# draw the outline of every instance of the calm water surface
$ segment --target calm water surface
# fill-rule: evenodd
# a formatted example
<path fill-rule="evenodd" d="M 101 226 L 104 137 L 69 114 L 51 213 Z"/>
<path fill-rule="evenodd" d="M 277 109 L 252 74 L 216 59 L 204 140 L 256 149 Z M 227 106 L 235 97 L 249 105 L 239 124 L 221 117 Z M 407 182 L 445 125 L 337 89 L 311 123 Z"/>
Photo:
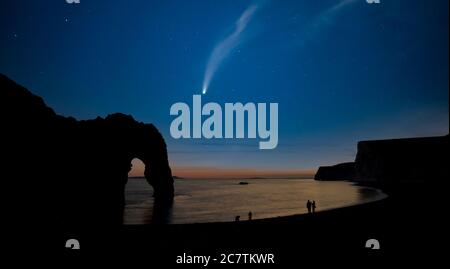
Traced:
<path fill-rule="evenodd" d="M 306 203 L 308 199 L 317 201 L 317 211 L 325 210 L 374 201 L 385 198 L 387 196 L 379 190 L 365 187 L 355 186 L 349 182 L 335 181 L 325 182 L 301 179 L 248 179 L 244 180 L 222 179 L 175 179 L 175 198 L 172 207 L 161 210 L 154 202 L 152 195 L 153 191 L 144 178 L 130 178 L 126 188 L 126 204 L 124 218 L 124 224 L 143 224 L 159 222 L 179 224 L 184 223 L 198 223 L 224 221 L 233 221 L 236 215 L 240 215 L 242 220 L 246 220 L 250 210 L 254 219 L 282 216 L 307 213 Z M 248 185 L 238 185 L 242 181 L 248 182 Z"/>

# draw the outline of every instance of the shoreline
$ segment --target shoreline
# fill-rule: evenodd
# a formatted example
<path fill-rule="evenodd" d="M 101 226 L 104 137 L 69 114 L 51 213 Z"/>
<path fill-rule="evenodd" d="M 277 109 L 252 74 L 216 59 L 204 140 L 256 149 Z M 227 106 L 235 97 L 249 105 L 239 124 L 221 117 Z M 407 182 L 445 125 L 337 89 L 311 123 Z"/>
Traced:
<path fill-rule="evenodd" d="M 338 255 L 342 258 L 351 258 L 358 254 L 367 255 L 372 255 L 369 250 L 365 248 L 365 241 L 372 238 L 379 239 L 385 250 L 374 254 L 381 255 L 389 255 L 395 246 L 404 244 L 405 236 L 401 233 L 394 233 L 389 227 L 391 214 L 385 211 L 392 206 L 393 200 L 390 196 L 376 201 L 340 208 L 321 211 L 311 214 L 301 214 L 246 221 L 185 224 L 159 224 L 125 225 L 119 230 L 114 230 L 114 234 L 119 234 L 125 248 L 119 250 L 128 253 L 155 253 L 155 259 L 163 262 L 172 259 L 176 255 L 200 253 L 204 255 L 217 255 L 224 252 L 247 253 L 273 253 L 277 260 L 277 264 L 298 264 L 298 257 L 326 257 Z M 393 241 L 388 238 L 398 237 L 398 241 Z M 105 235 L 110 236 L 111 232 Z"/>
<path fill-rule="evenodd" d="M 274 253 L 278 264 L 298 264 L 299 258 L 314 257 L 339 257 L 343 259 L 352 259 L 357 256 L 373 260 L 388 256 L 392 257 L 397 256 L 400 249 L 406 253 L 421 254 L 425 253 L 432 242 L 439 234 L 439 208 L 429 208 L 416 199 L 418 192 L 426 194 L 426 187 L 402 186 L 401 192 L 395 192 L 380 200 L 328 210 L 319 211 L 313 214 L 301 214 L 261 219 L 255 219 L 250 221 L 179 224 L 165 224 L 161 223 L 99 227 L 82 230 L 73 230 L 71 234 L 78 235 L 83 239 L 84 245 L 97 249 L 102 245 L 102 252 L 134 255 L 138 253 L 157 263 L 165 264 L 169 261 L 174 261 L 176 256 L 184 253 L 217 256 L 221 253 Z M 378 252 L 365 247 L 366 241 L 370 239 L 379 240 L 381 248 Z M 418 212 L 429 210 L 427 217 L 419 217 Z"/>
<path fill-rule="evenodd" d="M 182 200 L 174 200 L 173 206 L 165 206 L 162 204 L 156 208 L 157 215 L 156 219 L 152 212 L 155 208 L 154 200 L 147 201 L 150 207 L 149 211 L 144 211 L 144 206 L 140 209 L 135 209 L 131 206 L 129 211 L 124 211 L 126 215 L 123 225 L 151 225 L 157 223 L 171 225 L 186 225 L 203 224 L 226 223 L 234 223 L 237 215 L 241 216 L 241 222 L 249 221 L 246 214 L 250 211 L 254 212 L 252 222 L 282 217 L 294 217 L 300 215 L 308 215 L 305 204 L 306 202 L 306 197 L 314 196 L 314 190 L 311 194 L 296 194 L 296 192 L 288 198 L 284 198 L 280 197 L 283 203 L 263 206 L 248 201 L 247 211 L 237 210 L 234 209 L 222 210 L 218 207 L 211 208 L 211 213 L 206 217 L 196 217 L 196 211 L 185 207 L 184 211 L 180 211 L 180 204 Z M 347 188 L 355 194 L 341 197 L 338 194 L 335 198 L 333 193 L 323 196 L 316 196 L 315 200 L 320 202 L 316 210 L 316 214 L 323 212 L 375 202 L 386 198 L 388 195 L 381 190 L 373 187 L 356 186 L 352 181 L 341 181 L 343 185 L 337 185 Z M 313 179 L 308 179 L 313 185 L 306 186 L 318 186 L 322 190 L 322 184 L 326 184 L 326 182 L 318 182 Z M 186 189 L 181 189 L 180 194 L 181 198 L 186 193 Z M 139 220 L 145 215 L 146 221 Z M 326 186 L 333 186 L 335 185 L 324 185 Z M 304 182 L 303 179 L 298 181 Z M 235 198 L 239 199 L 240 195 Z M 329 187 L 324 190 L 331 189 Z M 300 198 L 305 196 L 305 199 Z"/>
<path fill-rule="evenodd" d="M 173 226 L 192 226 L 235 225 L 240 225 L 263 224 L 273 224 L 282 223 L 297 222 L 312 218 L 320 218 L 325 217 L 329 215 L 339 215 L 341 211 L 358 211 L 362 209 L 366 209 L 367 205 L 370 205 L 376 207 L 382 206 L 388 202 L 389 196 L 383 192 L 385 196 L 371 201 L 367 201 L 344 206 L 340 207 L 330 208 L 317 211 L 314 213 L 304 213 L 282 216 L 271 217 L 263 218 L 258 218 L 250 220 L 232 221 L 219 221 L 209 222 L 187 223 L 162 224 L 158 223 L 136 224 L 125 224 L 122 226 L 129 227 L 150 227 L 162 225 Z M 376 189 L 380 191 L 382 190 Z"/>

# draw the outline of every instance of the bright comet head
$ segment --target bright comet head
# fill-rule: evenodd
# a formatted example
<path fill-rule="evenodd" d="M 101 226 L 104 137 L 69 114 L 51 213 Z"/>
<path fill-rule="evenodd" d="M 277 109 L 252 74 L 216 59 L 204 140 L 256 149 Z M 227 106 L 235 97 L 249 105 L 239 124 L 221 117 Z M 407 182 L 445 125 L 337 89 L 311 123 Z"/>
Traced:
<path fill-rule="evenodd" d="M 206 90 L 208 89 L 204 88 L 203 87 L 202 94 L 206 94 Z"/>

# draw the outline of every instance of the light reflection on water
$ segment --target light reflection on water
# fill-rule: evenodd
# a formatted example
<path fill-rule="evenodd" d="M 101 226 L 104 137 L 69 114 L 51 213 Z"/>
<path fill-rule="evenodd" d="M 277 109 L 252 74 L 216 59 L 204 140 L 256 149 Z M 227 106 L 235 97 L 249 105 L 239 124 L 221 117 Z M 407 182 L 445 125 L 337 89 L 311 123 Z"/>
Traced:
<path fill-rule="evenodd" d="M 240 215 L 242 220 L 247 219 L 247 215 L 250 210 L 254 219 L 282 216 L 307 213 L 306 204 L 307 199 L 316 200 L 318 211 L 373 201 L 387 197 L 383 193 L 375 189 L 357 186 L 349 182 L 337 181 L 319 181 L 300 179 L 248 179 L 244 180 L 222 179 L 175 179 L 175 198 L 171 210 L 154 207 L 154 201 L 152 197 L 153 190 L 143 178 L 130 178 L 126 187 L 126 205 L 124 215 L 124 224 L 145 224 L 155 222 L 180 223 L 193 223 L 227 221 L 233 221 L 236 215 Z M 248 185 L 238 185 L 242 181 L 248 182 Z"/>

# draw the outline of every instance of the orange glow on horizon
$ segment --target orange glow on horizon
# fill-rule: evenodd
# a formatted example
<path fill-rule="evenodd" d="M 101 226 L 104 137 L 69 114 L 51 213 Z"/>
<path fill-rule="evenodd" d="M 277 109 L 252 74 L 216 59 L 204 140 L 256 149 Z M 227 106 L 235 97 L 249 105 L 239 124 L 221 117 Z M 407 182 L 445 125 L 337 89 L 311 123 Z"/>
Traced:
<path fill-rule="evenodd" d="M 313 178 L 315 173 L 317 169 L 289 170 L 267 170 L 251 168 L 222 168 L 200 167 L 172 167 L 173 175 L 184 178 Z"/>
<path fill-rule="evenodd" d="M 275 169 L 271 170 L 267 170 L 252 168 L 225 168 L 203 167 L 183 167 L 171 166 L 173 176 L 184 178 L 260 178 L 313 178 L 317 170 L 316 168 L 306 169 L 295 169 L 279 170 Z M 132 169 L 129 173 L 129 177 L 140 177 L 144 175 L 145 165 L 138 159 L 133 159 L 132 164 Z"/>

